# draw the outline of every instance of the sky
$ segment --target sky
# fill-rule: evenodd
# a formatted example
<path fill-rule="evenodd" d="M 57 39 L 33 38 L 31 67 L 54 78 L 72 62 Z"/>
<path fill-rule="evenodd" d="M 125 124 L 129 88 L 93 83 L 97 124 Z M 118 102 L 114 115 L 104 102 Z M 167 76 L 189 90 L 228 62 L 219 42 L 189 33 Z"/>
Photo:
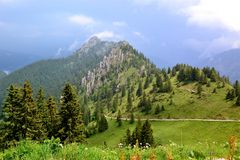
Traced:
<path fill-rule="evenodd" d="M 155 63 L 160 66 L 172 65 L 176 63 L 197 63 L 197 60 L 211 57 L 226 50 L 240 47 L 240 12 L 239 8 L 240 4 L 240 0 L 100 0 L 18 0 L 0 0 L 0 50 L 0 54 L 6 54 L 4 51 L 15 55 L 45 57 L 56 57 L 74 52 L 76 50 L 92 36 L 97 36 L 101 39 L 115 41 L 124 40 L 128 41 L 137 49 L 142 52 Z"/>

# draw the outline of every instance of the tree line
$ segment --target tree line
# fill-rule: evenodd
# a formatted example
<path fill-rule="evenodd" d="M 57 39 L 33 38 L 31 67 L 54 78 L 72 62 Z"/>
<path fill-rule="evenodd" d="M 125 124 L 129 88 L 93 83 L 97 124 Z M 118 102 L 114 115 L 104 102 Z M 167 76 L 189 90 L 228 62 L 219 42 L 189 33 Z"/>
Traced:
<path fill-rule="evenodd" d="M 29 82 L 25 81 L 23 87 L 12 85 L 8 88 L 8 93 L 6 97 L 5 101 L 3 105 L 2 119 L 0 127 L 0 144 L 2 149 L 7 148 L 11 146 L 15 146 L 20 140 L 29 139 L 33 140 L 42 141 L 45 139 L 49 139 L 52 137 L 59 138 L 64 143 L 80 142 L 84 142 L 84 127 L 82 119 L 82 115 L 80 111 L 80 106 L 79 99 L 75 87 L 68 83 L 64 87 L 61 95 L 59 108 L 56 102 L 54 97 L 50 96 L 46 101 L 44 93 L 42 89 L 40 89 L 36 97 L 34 99 L 32 88 Z"/>
<path fill-rule="evenodd" d="M 153 145 L 154 145 L 153 131 L 151 127 L 151 123 L 147 120 L 142 124 L 141 120 L 139 117 L 135 128 L 131 133 L 130 129 L 127 129 L 126 132 L 125 136 L 122 141 L 123 142 L 125 146 L 129 146 L 133 147 L 137 145 L 139 145 L 136 147 L 149 147 Z"/>

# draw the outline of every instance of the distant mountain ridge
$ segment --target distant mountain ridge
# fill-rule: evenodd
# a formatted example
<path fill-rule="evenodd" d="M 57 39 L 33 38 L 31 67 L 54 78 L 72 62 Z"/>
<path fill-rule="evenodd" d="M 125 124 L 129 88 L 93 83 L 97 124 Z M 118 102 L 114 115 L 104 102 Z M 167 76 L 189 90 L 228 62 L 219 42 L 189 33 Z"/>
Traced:
<path fill-rule="evenodd" d="M 0 72 L 0 79 L 4 78 L 4 77 L 8 75 L 4 72 L 2 71 L 0 71 Z"/>
<path fill-rule="evenodd" d="M 4 98 L 7 87 L 11 84 L 22 84 L 25 80 L 29 80 L 36 91 L 41 87 L 45 89 L 47 94 L 53 95 L 55 96 L 59 96 L 59 92 L 64 84 L 64 83 L 69 82 L 73 83 L 78 87 L 81 82 L 81 78 L 90 70 L 96 67 L 100 62 L 103 59 L 104 55 L 109 54 L 114 47 L 121 44 L 117 42 L 112 42 L 102 41 L 96 37 L 92 37 L 89 41 L 84 44 L 83 47 L 78 50 L 70 56 L 65 58 L 57 59 L 43 60 L 29 65 L 17 70 L 5 77 L 0 80 L 0 100 L 1 102 Z"/>
<path fill-rule="evenodd" d="M 208 61 L 203 63 L 206 67 L 206 65 L 215 67 L 222 75 L 225 75 L 229 77 L 232 82 L 236 80 L 240 80 L 240 49 L 232 49 L 218 54 L 207 60 Z"/>

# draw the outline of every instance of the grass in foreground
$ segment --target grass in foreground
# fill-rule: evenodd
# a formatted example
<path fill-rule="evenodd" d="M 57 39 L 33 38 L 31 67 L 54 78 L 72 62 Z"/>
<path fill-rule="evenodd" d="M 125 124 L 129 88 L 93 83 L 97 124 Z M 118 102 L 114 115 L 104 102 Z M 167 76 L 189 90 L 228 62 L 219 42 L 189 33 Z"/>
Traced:
<path fill-rule="evenodd" d="M 64 146 L 60 144 L 58 140 L 54 139 L 50 140 L 46 140 L 43 144 L 31 141 L 24 141 L 20 142 L 18 146 L 14 148 L 11 148 L 0 153 L 0 159 L 9 160 L 21 160 L 19 159 L 28 160 L 49 160 L 47 159 L 62 160 L 64 159 L 73 160 L 81 159 L 86 160 L 118 160 L 116 159 L 125 160 L 129 159 L 134 160 L 148 160 L 146 159 L 155 160 L 180 160 L 197 159 L 201 160 L 206 159 L 227 158 L 231 158 L 240 159 L 240 149 L 236 142 L 234 137 L 229 144 L 227 143 L 219 145 L 212 143 L 196 144 L 192 147 L 182 146 L 172 143 L 168 145 L 163 146 L 159 146 L 155 148 L 144 149 L 134 148 L 135 149 L 127 148 L 118 148 L 114 149 L 93 147 L 88 147 L 84 145 L 75 143 Z"/>

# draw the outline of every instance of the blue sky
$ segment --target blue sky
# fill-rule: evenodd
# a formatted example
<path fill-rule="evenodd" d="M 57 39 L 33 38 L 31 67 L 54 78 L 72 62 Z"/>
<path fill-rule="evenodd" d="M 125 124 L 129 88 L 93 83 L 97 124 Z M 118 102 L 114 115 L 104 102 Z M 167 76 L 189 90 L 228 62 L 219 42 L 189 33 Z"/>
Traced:
<path fill-rule="evenodd" d="M 165 65 L 172 65 L 178 62 L 193 62 L 198 59 L 208 57 L 229 49 L 240 47 L 240 20 L 239 22 L 240 12 L 238 6 L 240 6 L 239 0 L 101 0 L 40 0 L 0 0 L 0 50 L 10 51 L 15 54 L 20 54 L 35 55 L 43 57 L 52 57 L 62 54 L 72 52 L 77 49 L 92 36 L 95 35 L 104 40 L 127 40 L 136 48 L 141 51 L 154 62 L 160 66 Z"/>

